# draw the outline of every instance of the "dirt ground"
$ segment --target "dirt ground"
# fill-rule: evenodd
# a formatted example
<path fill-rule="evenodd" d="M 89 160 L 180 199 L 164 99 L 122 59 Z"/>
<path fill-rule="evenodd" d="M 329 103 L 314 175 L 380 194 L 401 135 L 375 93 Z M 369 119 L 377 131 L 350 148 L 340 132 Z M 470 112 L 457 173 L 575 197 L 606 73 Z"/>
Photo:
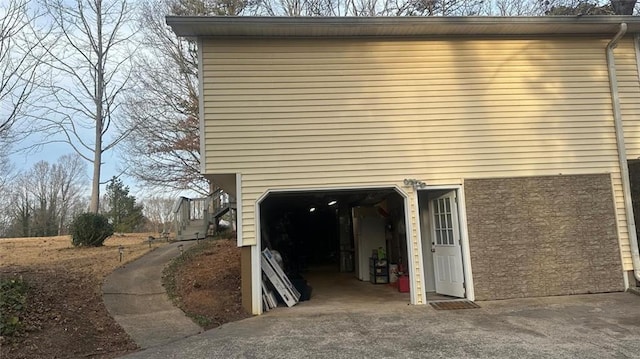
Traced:
<path fill-rule="evenodd" d="M 238 320 L 251 316 L 242 309 L 241 303 L 240 258 L 240 249 L 236 246 L 236 240 L 220 239 L 218 240 L 208 240 L 190 249 L 186 260 L 179 262 L 169 271 L 164 271 L 167 276 L 175 276 L 174 300 L 180 308 L 207 330 L 229 322 Z"/>
<path fill-rule="evenodd" d="M 102 300 L 101 287 L 104 277 L 118 267 L 141 256 L 151 250 L 147 242 L 148 234 L 128 234 L 107 239 L 102 247 L 92 247 L 74 248 L 68 236 L 57 237 L 0 239 L 0 278 L 23 277 L 29 284 L 25 316 L 21 319 L 27 331 L 16 337 L 0 337 L 0 358 L 113 358 L 135 350 L 137 346 L 109 315 Z M 123 263 L 119 257 L 119 248 L 124 246 Z M 152 248 L 164 245 L 163 241 L 157 241 Z"/>

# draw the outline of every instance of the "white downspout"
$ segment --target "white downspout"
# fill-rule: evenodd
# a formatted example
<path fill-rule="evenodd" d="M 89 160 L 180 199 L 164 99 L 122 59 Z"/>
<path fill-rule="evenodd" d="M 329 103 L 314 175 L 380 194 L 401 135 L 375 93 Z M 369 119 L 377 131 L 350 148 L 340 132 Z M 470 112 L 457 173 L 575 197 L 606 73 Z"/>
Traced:
<path fill-rule="evenodd" d="M 626 219 L 629 235 L 629 239 L 635 279 L 640 281 L 640 254 L 638 246 L 635 221 L 633 212 L 629 174 L 623 128 L 619 94 L 618 89 L 615 61 L 613 51 L 617 46 L 618 42 L 625 34 L 627 30 L 627 23 L 621 23 L 619 31 L 608 44 L 606 48 L 606 56 L 613 111 L 615 129 L 619 163 L 621 174 Z"/>

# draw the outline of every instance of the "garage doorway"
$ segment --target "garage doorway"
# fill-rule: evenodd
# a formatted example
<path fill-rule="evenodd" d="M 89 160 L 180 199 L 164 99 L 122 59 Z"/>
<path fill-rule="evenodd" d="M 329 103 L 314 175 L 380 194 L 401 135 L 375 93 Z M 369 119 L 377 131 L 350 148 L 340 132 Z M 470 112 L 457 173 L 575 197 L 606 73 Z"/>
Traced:
<path fill-rule="evenodd" d="M 470 271 L 468 249 L 468 244 L 466 240 L 466 228 L 464 218 L 464 208 L 461 199 L 461 188 L 437 188 L 437 189 L 418 190 L 418 200 L 420 227 L 423 255 L 423 273 L 425 280 L 426 297 L 428 301 L 471 299 L 468 294 Z"/>
<path fill-rule="evenodd" d="M 260 242 L 261 250 L 268 249 L 277 252 L 282 259 L 283 270 L 304 296 L 304 285 L 311 287 L 309 301 L 301 301 L 298 305 L 321 305 L 340 306 L 365 303 L 396 304 L 405 305 L 410 302 L 410 292 L 399 292 L 399 280 L 408 281 L 406 265 L 408 256 L 406 225 L 405 198 L 394 188 L 271 192 L 259 203 Z M 372 262 L 374 256 L 385 261 Z M 371 263 L 382 264 L 377 269 Z"/>

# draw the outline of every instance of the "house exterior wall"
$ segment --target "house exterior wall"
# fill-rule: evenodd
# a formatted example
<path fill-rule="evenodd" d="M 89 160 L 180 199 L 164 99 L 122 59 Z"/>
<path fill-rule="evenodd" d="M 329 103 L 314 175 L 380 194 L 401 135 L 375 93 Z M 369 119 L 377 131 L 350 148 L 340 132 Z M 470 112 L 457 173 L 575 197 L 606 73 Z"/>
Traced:
<path fill-rule="evenodd" d="M 618 85 L 620 94 L 621 108 L 625 138 L 626 151 L 628 160 L 635 160 L 640 158 L 640 92 L 637 56 L 633 40 L 629 39 L 620 43 L 619 47 L 614 51 L 616 62 Z"/>
<path fill-rule="evenodd" d="M 606 174 L 612 178 L 620 250 L 624 270 L 632 269 L 618 161 L 605 54 L 608 39 L 579 38 L 549 39 L 244 39 L 204 39 L 202 52 L 204 114 L 205 174 L 242 173 L 242 234 L 244 245 L 256 244 L 256 200 L 269 189 L 308 189 L 403 185 L 403 178 L 416 178 L 431 184 L 464 184 L 464 179 L 591 174 Z M 625 39 L 616 50 L 623 97 L 623 115 L 635 119 L 638 95 L 637 69 L 632 69 L 633 43 Z M 412 246 L 415 263 L 420 269 L 415 200 L 410 196 L 409 204 Z M 625 118 L 625 128 L 635 127 Z M 419 288 L 421 278 L 416 270 Z"/>
<path fill-rule="evenodd" d="M 535 177 L 476 179 L 465 181 L 468 233 L 476 299 L 480 300 L 620 291 L 624 289 L 623 279 L 620 273 L 621 265 L 612 188 L 610 176 L 606 174 L 591 175 L 571 175 Z"/>

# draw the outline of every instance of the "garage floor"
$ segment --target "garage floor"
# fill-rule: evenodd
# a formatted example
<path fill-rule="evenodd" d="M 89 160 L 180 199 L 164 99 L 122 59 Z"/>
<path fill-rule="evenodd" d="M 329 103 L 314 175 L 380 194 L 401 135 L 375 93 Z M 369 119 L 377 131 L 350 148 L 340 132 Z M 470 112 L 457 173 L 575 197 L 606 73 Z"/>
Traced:
<path fill-rule="evenodd" d="M 341 273 L 333 266 L 328 266 L 324 267 L 314 267 L 304 274 L 305 278 L 313 289 L 312 293 L 311 300 L 298 303 L 295 307 L 312 307 L 316 309 L 323 307 L 334 310 L 348 308 L 360 304 L 372 304 L 398 306 L 405 306 L 410 303 L 410 298 L 409 293 L 400 293 L 397 289 L 387 284 L 378 284 L 376 285 L 358 280 L 353 273 Z"/>
<path fill-rule="evenodd" d="M 333 311 L 357 307 L 361 305 L 377 305 L 397 307 L 407 306 L 410 302 L 410 293 L 399 293 L 397 288 L 387 284 L 380 284 L 376 285 L 358 280 L 353 273 L 344 273 L 338 272 L 334 265 L 333 266 L 315 267 L 309 270 L 304 276 L 308 283 L 313 288 L 311 300 L 297 303 L 296 308 L 306 308 L 316 311 L 328 310 Z M 437 301 L 454 300 L 459 298 L 450 297 L 431 292 L 427 294 L 427 301 Z"/>

